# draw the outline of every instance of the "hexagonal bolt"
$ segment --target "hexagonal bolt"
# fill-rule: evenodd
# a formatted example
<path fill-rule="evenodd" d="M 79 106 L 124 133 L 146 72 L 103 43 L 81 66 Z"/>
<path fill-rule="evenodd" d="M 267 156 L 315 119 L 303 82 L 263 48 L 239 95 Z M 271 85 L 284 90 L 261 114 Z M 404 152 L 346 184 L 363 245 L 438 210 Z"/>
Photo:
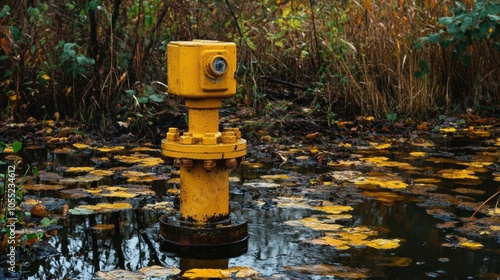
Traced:
<path fill-rule="evenodd" d="M 221 137 L 222 143 L 236 143 L 237 139 L 237 138 L 234 132 L 232 131 L 225 131 L 223 132 Z"/>
<path fill-rule="evenodd" d="M 233 128 L 233 130 L 237 138 L 237 139 L 241 139 L 242 135 L 241 137 L 241 130 L 240 132 L 239 128 Z"/>
<path fill-rule="evenodd" d="M 217 144 L 218 139 L 217 138 L 215 133 L 205 133 L 202 139 L 202 144 L 205 145 L 213 145 Z"/>
<path fill-rule="evenodd" d="M 217 164 L 215 160 L 204 160 L 203 165 L 204 168 L 207 172 L 211 172 L 212 171 L 216 168 Z"/>
<path fill-rule="evenodd" d="M 194 163 L 192 159 L 186 159 L 184 158 L 180 160 L 181 165 L 185 167 L 184 168 L 188 171 L 191 171 L 193 168 L 194 167 Z"/>
<path fill-rule="evenodd" d="M 174 158 L 165 156 L 161 156 L 162 160 L 163 158 L 164 163 L 168 165 L 172 165 L 174 162 Z"/>
<path fill-rule="evenodd" d="M 168 141 L 179 141 L 179 132 L 178 128 L 170 127 L 166 135 L 167 142 Z"/>
<path fill-rule="evenodd" d="M 180 137 L 180 143 L 183 144 L 190 145 L 195 144 L 195 140 L 196 140 L 192 133 L 186 132 L 181 136 Z"/>
<path fill-rule="evenodd" d="M 240 128 L 224 128 L 224 132 L 230 132 L 234 133 L 234 134 L 238 140 L 239 139 L 241 138 L 241 133 L 239 129 Z"/>
<path fill-rule="evenodd" d="M 238 164 L 236 159 L 229 159 L 225 160 L 225 165 L 228 170 L 231 171 L 235 169 L 236 169 L 236 168 Z"/>

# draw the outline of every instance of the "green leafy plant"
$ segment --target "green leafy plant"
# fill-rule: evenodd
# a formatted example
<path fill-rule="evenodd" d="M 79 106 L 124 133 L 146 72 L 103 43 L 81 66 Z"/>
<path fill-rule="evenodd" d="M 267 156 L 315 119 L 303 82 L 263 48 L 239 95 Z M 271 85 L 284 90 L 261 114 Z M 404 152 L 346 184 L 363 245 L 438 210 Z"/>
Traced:
<path fill-rule="evenodd" d="M 75 43 L 65 43 L 63 47 L 63 51 L 60 57 L 61 62 L 65 67 L 65 71 L 70 74 L 74 80 L 77 76 L 84 74 L 88 71 L 86 67 L 93 65 L 96 61 L 93 59 L 88 57 L 81 53 L 77 53 L 81 46 Z"/>
<path fill-rule="evenodd" d="M 471 10 L 466 5 L 459 1 L 455 1 L 455 6 L 451 10 L 452 16 L 439 18 L 438 22 L 446 28 L 446 30 L 439 30 L 438 32 L 429 34 L 428 36 L 422 37 L 416 42 L 414 48 L 419 50 L 424 45 L 429 43 L 434 44 L 440 44 L 443 48 L 452 47 L 454 55 L 461 58 L 462 63 L 465 67 L 470 64 L 471 57 L 468 51 L 476 42 L 485 42 L 492 45 L 500 52 L 500 2 L 489 0 L 477 0 Z M 421 71 L 414 73 L 419 76 L 428 73 L 421 65 Z"/>
<path fill-rule="evenodd" d="M 388 120 L 392 122 L 396 121 L 398 117 L 397 113 L 391 112 L 387 113 L 386 114 L 387 121 Z"/>

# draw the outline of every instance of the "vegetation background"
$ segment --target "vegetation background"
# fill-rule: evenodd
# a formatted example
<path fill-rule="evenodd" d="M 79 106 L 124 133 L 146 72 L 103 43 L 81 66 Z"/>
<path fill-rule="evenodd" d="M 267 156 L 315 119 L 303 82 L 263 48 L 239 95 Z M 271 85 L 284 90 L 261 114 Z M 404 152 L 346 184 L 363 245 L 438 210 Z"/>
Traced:
<path fill-rule="evenodd" d="M 37 119 L 61 118 L 71 119 L 109 131 L 120 123 L 136 127 L 155 123 L 167 117 L 177 101 L 165 97 L 163 84 L 166 80 L 165 53 L 167 44 L 173 40 L 212 39 L 235 42 L 238 47 L 238 93 L 232 101 L 262 114 L 281 114 L 294 109 L 304 115 L 330 125 L 340 118 L 351 118 L 355 115 L 370 115 L 380 118 L 430 118 L 471 109 L 481 114 L 497 114 L 500 107 L 500 39 L 500 5 L 498 0 L 457 1 L 427 0 L 359 0 L 355 1 L 299 0 L 265 0 L 257 1 L 235 0 L 196 1 L 184 0 L 83 0 L 65 1 L 43 0 L 3 0 L 0 6 L 0 117 L 2 121 L 24 122 L 30 117 Z"/>

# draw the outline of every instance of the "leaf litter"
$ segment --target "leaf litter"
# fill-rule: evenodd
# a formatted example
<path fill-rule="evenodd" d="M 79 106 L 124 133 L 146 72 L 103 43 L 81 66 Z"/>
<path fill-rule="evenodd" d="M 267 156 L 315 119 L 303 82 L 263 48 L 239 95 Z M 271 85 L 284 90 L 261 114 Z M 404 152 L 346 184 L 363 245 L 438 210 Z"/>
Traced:
<path fill-rule="evenodd" d="M 429 215 L 439 215 L 451 224 L 447 228 L 470 236 L 475 229 L 478 236 L 498 237 L 498 220 L 494 220 L 500 213 L 496 208 L 486 205 L 481 213 L 490 217 L 474 219 L 467 226 L 462 226 L 464 217 L 446 216 L 474 198 L 463 195 L 481 196 L 485 190 L 476 190 L 472 187 L 454 187 L 449 181 L 460 183 L 481 184 L 478 173 L 496 168 L 492 161 L 466 161 L 454 159 L 452 154 L 443 156 L 429 149 L 437 145 L 432 141 L 414 139 L 407 142 L 425 151 L 401 153 L 401 156 L 394 152 L 398 141 L 365 142 L 363 147 L 368 149 L 361 153 L 339 154 L 324 150 L 322 146 L 296 150 L 294 156 L 283 152 L 281 156 L 289 156 L 287 165 L 294 160 L 302 161 L 301 166 L 307 166 L 316 161 L 319 154 L 327 157 L 323 164 L 328 170 L 320 169 L 312 180 L 303 180 L 277 170 L 263 174 L 265 164 L 261 163 L 243 164 L 245 168 L 258 170 L 261 174 L 257 179 L 245 180 L 245 187 L 252 188 L 256 186 L 260 194 L 273 193 L 281 194 L 271 199 L 277 207 L 305 211 L 307 217 L 297 220 L 289 220 L 284 223 L 290 226 L 308 228 L 317 232 L 320 236 L 302 242 L 327 246 L 342 250 L 370 248 L 389 250 L 397 248 L 405 243 L 402 238 L 381 238 L 385 232 L 361 225 L 351 226 L 353 216 L 357 218 L 356 207 L 360 200 L 374 199 L 384 205 L 391 205 L 408 198 L 403 195 L 414 194 L 421 200 L 430 200 L 418 205 L 427 209 L 437 205 L 445 210 L 441 212 L 428 212 Z M 137 149 L 127 158 L 127 149 L 106 147 L 97 148 L 84 144 L 80 146 L 72 145 L 78 151 L 92 149 L 105 153 L 106 157 L 91 159 L 98 167 L 106 165 L 106 170 L 88 166 L 86 171 L 72 167 L 66 169 L 65 175 L 59 183 L 67 188 L 59 192 L 80 189 L 81 193 L 102 199 L 112 199 L 110 203 L 97 203 L 93 205 L 81 205 L 70 209 L 70 214 L 79 215 L 125 210 L 133 208 L 130 199 L 140 196 L 155 196 L 147 187 L 144 194 L 139 194 L 120 184 L 113 184 L 108 180 L 121 180 L 123 184 L 140 180 L 149 185 L 157 179 L 164 180 L 157 173 L 147 169 L 162 163 L 160 159 L 152 157 L 151 165 L 139 165 L 148 156 L 144 153 L 154 153 L 154 149 Z M 319 265 L 286 266 L 286 269 L 319 275 L 328 275 L 347 278 L 357 274 L 361 279 L 367 275 L 368 271 L 341 265 L 337 269 L 344 273 L 354 274 L 335 274 L 337 268 Z M 483 243 L 476 240 L 455 235 L 445 242 L 443 246 L 476 250 L 484 248 Z M 384 266 L 405 266 L 412 262 L 410 258 L 392 256 L 379 265 Z M 171 201 L 148 204 L 142 209 L 165 211 L 174 211 Z M 358 149 L 360 145 L 342 142 L 338 148 L 352 151 Z M 423 166 L 425 164 L 442 164 L 447 169 L 438 170 Z M 352 201 L 349 206 L 333 205 L 332 201 Z M 290 190 L 283 190 L 290 179 L 297 181 Z M 439 193 L 444 188 L 448 188 L 453 195 Z M 492 151 L 488 156 L 498 158 L 498 152 Z M 53 184 L 59 180 L 47 179 L 44 183 Z M 334 270 L 329 272 L 320 272 L 321 268 Z M 112 225 L 102 224 L 103 231 Z M 409 164 L 400 160 L 412 158 Z M 348 194 L 345 189 L 356 191 Z M 285 151 L 287 147 L 280 147 L 280 151 Z M 71 180 L 69 179 L 76 174 L 80 175 Z M 498 174 L 492 178 L 498 181 Z M 347 207 L 340 210 L 335 207 Z M 82 176 L 78 173 L 89 173 Z M 494 143 L 498 147 L 498 139 Z M 475 206 L 467 206 L 469 210 Z M 101 226 L 96 225 L 96 231 Z M 319 137 L 315 136 L 311 141 Z"/>

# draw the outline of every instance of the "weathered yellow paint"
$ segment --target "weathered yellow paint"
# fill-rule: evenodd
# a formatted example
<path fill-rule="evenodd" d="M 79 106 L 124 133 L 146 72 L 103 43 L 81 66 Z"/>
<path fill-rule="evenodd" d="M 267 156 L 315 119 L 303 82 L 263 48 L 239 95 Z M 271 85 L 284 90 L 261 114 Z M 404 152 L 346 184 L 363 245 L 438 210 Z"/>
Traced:
<path fill-rule="evenodd" d="M 236 45 L 232 43 L 213 41 L 207 41 L 196 40 L 192 41 L 170 42 L 167 48 L 167 68 L 169 92 L 186 98 L 229 97 L 233 96 L 236 92 L 236 81 L 234 76 L 236 69 Z M 226 62 L 226 69 L 218 73 L 216 72 L 213 65 L 222 59 Z"/>
<path fill-rule="evenodd" d="M 210 223 L 227 223 L 229 219 L 229 172 L 246 153 L 247 142 L 241 138 L 241 132 L 236 128 L 227 128 L 219 132 L 219 110 L 221 106 L 221 98 L 233 96 L 236 92 L 236 47 L 234 43 L 195 40 L 188 42 L 169 42 L 167 53 L 168 89 L 170 93 L 185 98 L 185 104 L 188 110 L 188 131 L 181 134 L 177 128 L 170 128 L 161 146 L 162 157 L 179 159 L 180 165 L 180 212 L 182 221 L 196 225 L 202 225 Z"/>
<path fill-rule="evenodd" d="M 206 171 L 201 160 L 194 160 L 192 169 L 188 172 L 188 168 L 181 164 L 180 169 L 180 212 L 183 219 L 188 221 L 197 223 L 218 222 L 228 219 L 229 215 L 229 171 L 218 167 L 214 170 L 210 172 Z"/>

